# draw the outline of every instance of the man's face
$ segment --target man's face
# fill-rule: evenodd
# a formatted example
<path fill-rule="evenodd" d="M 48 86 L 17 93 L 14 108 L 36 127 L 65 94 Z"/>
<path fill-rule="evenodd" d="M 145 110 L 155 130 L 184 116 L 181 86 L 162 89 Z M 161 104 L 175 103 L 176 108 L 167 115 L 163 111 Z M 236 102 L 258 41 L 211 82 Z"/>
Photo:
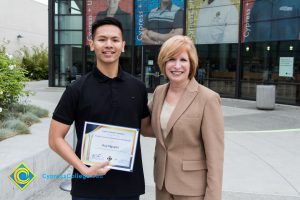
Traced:
<path fill-rule="evenodd" d="M 123 50 L 124 52 L 125 43 L 122 38 L 122 34 L 120 29 L 116 26 L 112 25 L 105 25 L 98 27 L 95 32 L 94 37 L 90 42 L 90 47 L 91 51 L 95 51 L 95 53 L 97 60 L 97 64 L 118 64 L 119 58 L 122 52 Z"/>
<path fill-rule="evenodd" d="M 107 0 L 108 7 L 110 8 L 114 8 L 118 7 L 120 0 Z"/>

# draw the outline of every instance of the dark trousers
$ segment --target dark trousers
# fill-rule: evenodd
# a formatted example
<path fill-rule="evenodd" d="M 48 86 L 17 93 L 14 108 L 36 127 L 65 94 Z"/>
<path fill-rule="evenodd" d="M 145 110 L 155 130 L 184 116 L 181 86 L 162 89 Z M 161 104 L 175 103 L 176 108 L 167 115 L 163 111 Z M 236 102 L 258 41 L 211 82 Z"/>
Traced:
<path fill-rule="evenodd" d="M 127 197 L 104 197 L 96 198 L 92 198 L 78 197 L 72 196 L 72 200 L 139 200 L 139 196 Z"/>

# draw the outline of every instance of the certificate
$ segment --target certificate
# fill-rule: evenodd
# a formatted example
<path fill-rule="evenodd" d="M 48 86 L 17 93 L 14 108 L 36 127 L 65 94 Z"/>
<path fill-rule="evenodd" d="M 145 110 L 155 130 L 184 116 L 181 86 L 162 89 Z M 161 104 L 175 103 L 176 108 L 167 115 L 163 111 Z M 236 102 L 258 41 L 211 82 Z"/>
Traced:
<path fill-rule="evenodd" d="M 81 159 L 84 164 L 91 165 L 102 162 L 106 161 L 110 161 L 110 165 L 109 168 L 118 170 L 127 171 L 129 172 L 133 170 L 133 167 L 136 149 L 139 131 L 138 129 L 110 125 L 91 122 L 85 122 L 82 142 L 81 153 Z"/>

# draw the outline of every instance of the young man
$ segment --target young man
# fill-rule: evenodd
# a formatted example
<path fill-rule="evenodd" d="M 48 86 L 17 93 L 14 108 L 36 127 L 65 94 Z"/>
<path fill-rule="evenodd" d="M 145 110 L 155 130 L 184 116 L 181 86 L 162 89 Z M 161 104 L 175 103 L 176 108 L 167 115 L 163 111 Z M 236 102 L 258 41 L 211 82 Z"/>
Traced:
<path fill-rule="evenodd" d="M 128 172 L 113 170 L 108 171 L 106 167 L 107 163 L 98 164 L 91 167 L 85 166 L 79 158 L 81 154 L 82 136 L 85 121 L 135 128 L 140 128 L 142 124 L 149 122 L 149 113 L 147 105 L 147 92 L 144 84 L 127 73 L 123 71 L 119 65 L 119 58 L 124 49 L 125 43 L 122 38 L 122 25 L 117 19 L 108 17 L 101 20 L 95 21 L 92 26 L 92 38 L 90 41 L 90 49 L 95 52 L 97 63 L 93 70 L 69 86 L 62 96 L 53 114 L 49 135 L 49 146 L 74 167 L 73 175 L 83 174 L 92 176 L 105 174 L 102 178 L 72 179 L 72 187 L 71 194 L 73 200 L 89 199 L 108 200 L 138 200 L 140 195 L 144 193 L 145 188 L 143 171 L 142 167 L 141 152 L 139 138 L 137 145 L 133 172 Z M 64 138 L 74 120 L 78 141 L 75 154 Z"/>
<path fill-rule="evenodd" d="M 122 10 L 119 6 L 121 0 L 107 0 L 107 10 L 98 12 L 96 18 L 97 21 L 106 17 L 113 17 L 119 20 L 122 24 L 123 29 L 124 29 L 123 33 L 123 37 L 126 42 L 126 44 L 130 44 L 132 43 L 131 41 L 132 21 L 131 14 L 126 12 Z"/>

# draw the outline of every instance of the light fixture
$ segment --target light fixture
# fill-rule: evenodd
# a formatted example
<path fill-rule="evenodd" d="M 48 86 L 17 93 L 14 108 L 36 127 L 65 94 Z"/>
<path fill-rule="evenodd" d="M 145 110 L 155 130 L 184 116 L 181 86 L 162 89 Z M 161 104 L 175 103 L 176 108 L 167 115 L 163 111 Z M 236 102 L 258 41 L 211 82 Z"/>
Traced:
<path fill-rule="evenodd" d="M 20 34 L 18 34 L 17 37 L 17 39 L 23 38 L 24 37 Z"/>
<path fill-rule="evenodd" d="M 267 46 L 267 51 L 270 51 L 270 46 Z"/>
<path fill-rule="evenodd" d="M 250 47 L 248 45 L 246 48 L 247 53 L 250 49 Z"/>
<path fill-rule="evenodd" d="M 293 46 L 291 44 L 289 47 L 290 52 L 291 51 L 293 51 Z"/>

